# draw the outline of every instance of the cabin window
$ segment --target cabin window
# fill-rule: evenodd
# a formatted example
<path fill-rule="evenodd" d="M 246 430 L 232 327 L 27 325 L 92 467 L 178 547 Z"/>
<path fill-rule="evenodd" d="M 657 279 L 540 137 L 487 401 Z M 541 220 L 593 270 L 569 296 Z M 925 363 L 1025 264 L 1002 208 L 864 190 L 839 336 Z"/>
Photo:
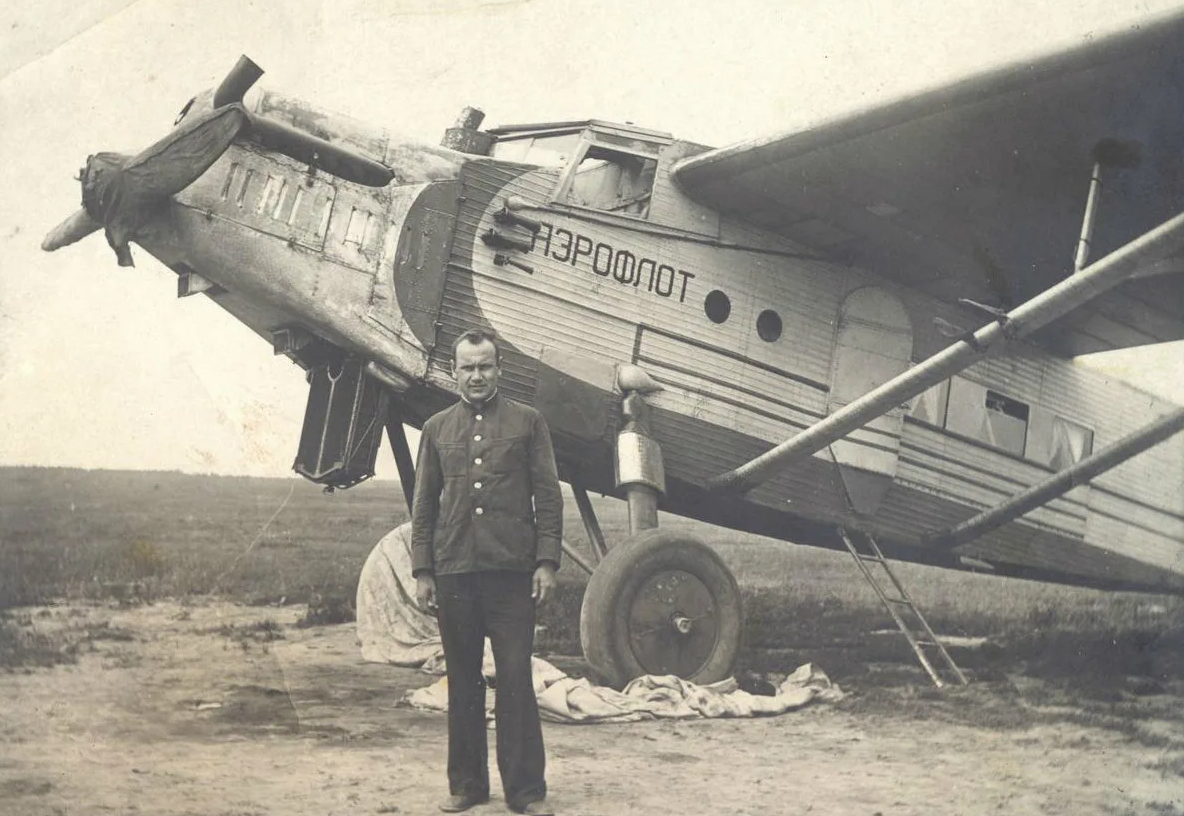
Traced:
<path fill-rule="evenodd" d="M 761 339 L 767 342 L 774 342 L 781 336 L 783 328 L 782 320 L 778 313 L 772 310 L 764 310 L 758 316 L 756 324 L 757 332 Z"/>
<path fill-rule="evenodd" d="M 988 436 L 988 443 L 1012 453 L 1022 455 L 1025 447 L 1029 414 L 1028 405 L 988 389 L 986 393 L 986 428 Z"/>
<path fill-rule="evenodd" d="M 1051 467 L 1056 471 L 1074 464 L 1092 453 L 1093 431 L 1082 425 L 1059 416 L 1045 408 L 1033 407 L 1025 457 Z"/>
<path fill-rule="evenodd" d="M 1093 433 L 1090 429 L 1060 417 L 1055 417 L 1053 425 L 1050 466 L 1058 470 L 1078 462 L 1092 453 Z"/>
<path fill-rule="evenodd" d="M 570 181 L 564 203 L 599 210 L 644 218 L 648 216 L 657 167 L 656 159 L 610 149 L 597 145 L 590 145 L 579 163 Z"/>
<path fill-rule="evenodd" d="M 950 381 L 946 418 L 946 428 L 954 432 L 1016 455 L 1024 455 L 1029 415 L 1029 405 L 959 377 L 954 377 Z"/>
<path fill-rule="evenodd" d="M 565 167 L 576 153 L 581 144 L 581 131 L 576 131 L 562 134 L 553 134 L 544 136 L 519 138 L 496 142 L 491 150 L 491 156 L 503 160 L 554 168 Z"/>
<path fill-rule="evenodd" d="M 1094 432 L 1087 427 L 1059 416 L 1049 409 L 1027 404 L 959 377 L 953 378 L 929 389 L 914 399 L 909 416 L 915 420 L 939 427 L 1058 470 L 1065 468 L 1080 461 L 1092 453 Z"/>
<path fill-rule="evenodd" d="M 713 290 L 706 296 L 704 304 L 705 313 L 713 323 L 720 324 L 724 323 L 730 315 L 731 305 L 727 294 L 719 290 Z"/>
<path fill-rule="evenodd" d="M 944 427 L 946 420 L 946 415 L 949 396 L 949 381 L 947 380 L 927 390 L 914 399 L 909 415 L 916 420 L 939 427 Z"/>

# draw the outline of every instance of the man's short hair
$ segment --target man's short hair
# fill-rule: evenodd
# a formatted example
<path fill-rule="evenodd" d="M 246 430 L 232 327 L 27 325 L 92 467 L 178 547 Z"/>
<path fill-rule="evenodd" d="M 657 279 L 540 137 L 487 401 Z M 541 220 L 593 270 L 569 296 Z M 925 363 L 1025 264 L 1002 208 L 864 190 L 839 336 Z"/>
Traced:
<path fill-rule="evenodd" d="M 500 344 L 494 333 L 490 330 L 477 328 L 463 332 L 452 344 L 452 361 L 454 366 L 457 358 L 457 349 L 463 343 L 479 345 L 485 342 L 492 344 L 495 350 L 495 363 L 500 365 L 501 353 Z"/>

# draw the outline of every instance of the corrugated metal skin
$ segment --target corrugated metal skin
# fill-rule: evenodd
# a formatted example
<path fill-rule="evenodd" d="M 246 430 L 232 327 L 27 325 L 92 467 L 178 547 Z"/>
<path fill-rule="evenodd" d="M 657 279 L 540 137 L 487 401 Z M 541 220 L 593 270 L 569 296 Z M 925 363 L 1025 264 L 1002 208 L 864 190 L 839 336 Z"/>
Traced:
<path fill-rule="evenodd" d="M 1091 512 L 1087 526 L 1086 539 L 1114 552 L 1184 573 L 1184 519 L 1169 517 L 1162 513 L 1111 494 L 1096 492 L 1091 498 Z"/>
<path fill-rule="evenodd" d="M 1114 442 L 1170 410 L 1171 404 L 1083 365 L 1038 354 L 1030 347 L 1018 346 L 1008 350 L 1006 357 L 988 359 L 966 370 L 961 376 L 1007 394 L 1022 401 L 1047 407 L 1059 415 L 1094 430 L 1094 451 Z M 1155 504 L 1177 514 L 1184 515 L 1184 439 L 1176 436 L 1092 481 L 1095 487 L 1118 492 L 1135 500 Z"/>
<path fill-rule="evenodd" d="M 704 235 L 719 236 L 720 219 L 717 212 L 682 195 L 672 180 L 670 170 L 674 163 L 687 156 L 702 152 L 709 148 L 682 141 L 676 141 L 661 148 L 649 218 L 656 223 L 677 225 Z"/>
<path fill-rule="evenodd" d="M 679 371 L 682 378 L 691 378 L 699 390 L 711 390 L 712 385 L 723 394 L 730 394 L 734 400 L 744 395 L 775 402 L 801 415 L 793 418 L 812 423 L 826 415 L 826 391 L 822 383 L 806 383 L 790 378 L 787 374 L 746 364 L 725 349 L 689 344 L 685 340 L 643 326 L 640 332 L 637 359 L 643 366 L 666 367 Z M 736 376 L 742 371 L 743 377 Z"/>
<path fill-rule="evenodd" d="M 1128 557 L 1114 553 L 1102 547 L 1058 537 L 1046 531 L 1039 531 L 1021 524 L 1013 524 L 985 536 L 974 544 L 960 549 L 959 552 L 985 560 L 1019 565 L 1050 572 L 1082 576 L 1086 578 L 1168 589 L 1180 590 L 1184 585 L 1178 568 L 1175 575 L 1166 574 L 1155 566 L 1141 563 Z"/>
<path fill-rule="evenodd" d="M 983 508 L 995 505 L 1046 477 L 1049 472 L 1036 465 L 1008 457 L 968 441 L 953 438 L 932 427 L 910 422 L 905 427 L 898 477 L 902 484 L 941 495 L 973 508 Z M 1085 527 L 1086 509 L 1078 499 L 1063 496 L 1028 514 L 1029 521 L 1049 527 L 1063 534 L 1082 536 Z"/>
<path fill-rule="evenodd" d="M 654 435 L 661 445 L 668 474 L 679 474 L 711 472 L 721 464 L 739 463 L 760 453 L 768 445 L 718 426 L 713 427 L 702 420 L 700 415 L 687 415 L 681 405 L 677 414 L 663 410 L 659 400 L 654 400 L 660 421 L 654 422 Z M 849 521 L 849 511 L 843 498 L 836 468 L 826 455 L 812 457 L 759 486 L 747 495 L 747 500 L 783 511 L 797 512 L 810 518 L 837 523 Z"/>
<path fill-rule="evenodd" d="M 662 418 L 654 432 L 664 450 L 668 472 L 695 484 L 744 462 L 824 416 L 839 305 L 852 289 L 881 282 L 858 271 L 811 260 L 711 248 L 672 236 L 665 226 L 544 206 L 557 178 L 554 170 L 517 174 L 480 160 L 467 166 L 452 265 L 448 276 L 435 365 L 445 371 L 452 337 L 477 321 L 492 324 L 521 354 L 506 358 L 506 393 L 533 401 L 536 358 L 544 347 L 565 349 L 609 362 L 638 362 L 668 388 L 650 399 Z M 971 548 L 983 558 L 1039 568 L 1151 581 L 1156 571 L 1106 551 L 1111 526 L 1087 520 L 1087 504 L 1139 522 L 1151 531 L 1129 532 L 1120 553 L 1175 570 L 1184 508 L 1184 456 L 1156 449 L 1125 467 L 1123 477 L 1102 477 L 1103 490 L 1078 489 L 981 540 Z M 949 435 L 928 425 L 905 423 L 897 478 L 872 524 L 883 535 L 905 544 L 958 522 L 1049 476 L 1050 469 Z M 1024 402 L 1053 408 L 1063 417 L 1095 429 L 1095 449 L 1132 428 L 1134 390 L 1018 343 L 1002 357 L 985 359 L 963 375 Z M 747 501 L 825 521 L 853 524 L 833 462 L 825 450 L 747 494 Z M 560 229 L 585 237 L 589 253 L 597 246 L 659 261 L 685 273 L 685 289 L 662 298 L 643 282 L 635 286 L 595 272 L 590 255 L 565 261 Z M 493 252 L 479 238 L 491 228 L 506 229 L 490 217 L 499 201 L 515 194 L 541 207 L 528 213 L 546 223 L 530 253 L 514 254 L 534 272 L 491 264 Z M 901 297 L 915 328 L 914 359 L 949 344 L 931 328 L 934 315 L 974 328 L 979 321 L 965 312 L 889 285 Z M 724 220 L 720 225 L 720 239 L 788 253 L 793 245 Z M 703 298 L 716 288 L 729 296 L 732 312 L 724 324 L 713 324 L 704 313 Z M 784 333 L 775 343 L 758 338 L 756 315 L 769 307 L 781 313 Z M 873 430 L 851 435 L 856 443 L 883 444 Z M 1149 398 L 1142 410 L 1149 420 L 1164 404 Z M 1136 501 L 1119 501 L 1118 492 Z"/>

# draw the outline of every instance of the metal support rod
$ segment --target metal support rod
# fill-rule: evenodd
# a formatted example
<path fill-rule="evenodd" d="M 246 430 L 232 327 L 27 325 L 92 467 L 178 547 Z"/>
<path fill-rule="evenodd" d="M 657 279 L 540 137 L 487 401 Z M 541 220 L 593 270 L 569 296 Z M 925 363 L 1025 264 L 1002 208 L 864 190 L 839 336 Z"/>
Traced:
<path fill-rule="evenodd" d="M 924 543 L 935 548 L 948 549 L 966 544 L 998 528 L 1124 462 L 1174 435 L 1184 429 L 1184 407 L 1164 416 L 1037 484 L 953 527 L 929 537 Z"/>
<path fill-rule="evenodd" d="M 600 527 L 587 492 L 582 486 L 573 484 L 572 489 L 591 547 L 599 560 L 604 558 L 608 550 L 604 535 Z"/>
<path fill-rule="evenodd" d="M 640 484 L 631 484 L 625 487 L 628 510 L 629 529 L 632 536 L 642 531 L 658 528 L 658 491 L 651 486 Z"/>
<path fill-rule="evenodd" d="M 1074 273 L 1080 272 L 1086 265 L 1090 251 L 1093 230 L 1096 219 L 1097 202 L 1101 187 L 1101 171 L 1102 165 L 1100 161 L 1096 161 L 1093 167 L 1080 236 L 1074 263 Z"/>
<path fill-rule="evenodd" d="M 386 429 L 395 459 L 397 468 L 409 515 L 412 511 L 415 480 L 415 468 L 401 417 L 397 410 L 391 410 L 386 424 Z"/>
<path fill-rule="evenodd" d="M 1010 312 L 845 406 L 803 432 L 744 464 L 709 480 L 706 486 L 712 490 L 746 491 L 798 460 L 817 452 L 878 416 L 977 362 L 996 342 L 1026 336 L 1126 280 L 1144 263 L 1163 256 L 1184 242 L 1184 213 L 1181 213 L 1024 303 Z"/>
<path fill-rule="evenodd" d="M 594 567 L 590 564 L 565 540 L 561 540 L 561 548 L 564 554 L 574 562 L 578 566 L 590 575 L 594 572 Z"/>

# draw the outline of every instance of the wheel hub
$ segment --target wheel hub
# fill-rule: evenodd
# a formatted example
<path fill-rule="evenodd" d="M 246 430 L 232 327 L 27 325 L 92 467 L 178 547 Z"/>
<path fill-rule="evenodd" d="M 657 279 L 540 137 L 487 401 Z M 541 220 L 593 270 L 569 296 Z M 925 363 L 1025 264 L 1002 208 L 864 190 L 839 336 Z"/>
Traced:
<path fill-rule="evenodd" d="M 639 664 L 650 674 L 673 674 L 683 677 L 693 677 L 710 658 L 717 645 L 718 629 L 716 601 L 703 581 L 688 571 L 676 569 L 666 569 L 654 572 L 641 584 L 629 607 L 628 628 L 630 647 Z"/>

